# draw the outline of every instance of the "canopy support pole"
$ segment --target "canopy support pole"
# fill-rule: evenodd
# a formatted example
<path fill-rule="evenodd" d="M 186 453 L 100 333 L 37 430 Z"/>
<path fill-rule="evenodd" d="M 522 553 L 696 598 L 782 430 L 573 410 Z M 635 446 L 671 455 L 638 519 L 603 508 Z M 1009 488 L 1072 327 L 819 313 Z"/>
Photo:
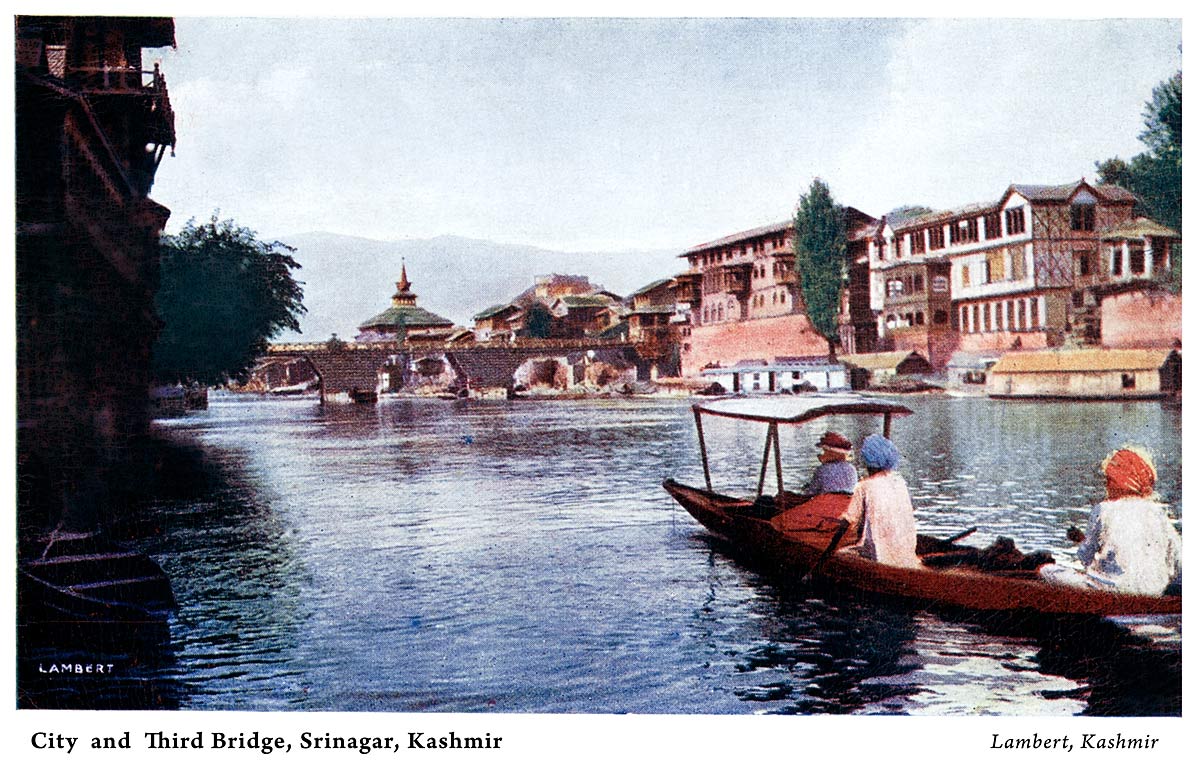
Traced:
<path fill-rule="evenodd" d="M 768 426 L 766 440 L 758 484 L 756 498 L 763 494 L 765 483 L 765 479 L 769 462 L 773 439 L 773 430 L 775 426 L 774 422 L 770 422 Z"/>
<path fill-rule="evenodd" d="M 890 434 L 892 419 L 892 414 L 888 412 L 884 413 L 883 436 L 886 438 L 890 438 Z"/>
<path fill-rule="evenodd" d="M 780 443 L 777 423 L 771 423 L 771 431 L 774 437 L 775 453 L 775 460 L 778 494 L 782 495 L 784 491 L 783 475 L 781 457 Z"/>
<path fill-rule="evenodd" d="M 701 457 L 705 480 L 706 488 L 710 493 L 713 490 L 711 480 L 709 464 L 703 430 L 701 414 L 699 410 L 693 407 L 693 412 L 698 434 Z"/>

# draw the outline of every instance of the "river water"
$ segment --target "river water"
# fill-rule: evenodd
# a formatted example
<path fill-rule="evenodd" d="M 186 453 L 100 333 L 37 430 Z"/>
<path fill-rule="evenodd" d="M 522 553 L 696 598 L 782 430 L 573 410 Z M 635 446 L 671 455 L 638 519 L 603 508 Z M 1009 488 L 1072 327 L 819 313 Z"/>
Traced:
<path fill-rule="evenodd" d="M 1098 623 L 1069 629 L 1000 629 L 982 620 L 873 605 L 781 587 L 737 561 L 666 495 L 661 479 L 703 482 L 690 402 L 664 399 L 485 402 L 399 400 L 364 406 L 213 395 L 208 411 L 158 424 L 162 439 L 186 461 L 154 485 L 144 515 L 159 531 L 139 541 L 169 572 L 180 606 L 161 654 L 129 666 L 137 686 L 94 700 L 102 707 L 171 707 L 208 710 L 601 713 L 825 713 L 967 715 L 1179 715 L 1181 708 L 1179 628 Z M 923 531 L 945 535 L 978 525 L 966 543 L 984 547 L 1001 534 L 1069 561 L 1065 526 L 1082 522 L 1103 492 L 1097 464 L 1108 450 L 1132 440 L 1155 451 L 1162 495 L 1180 512 L 1180 407 L 1155 403 L 1025 403 L 917 395 L 902 399 L 916 411 L 893 426 Z M 752 491 L 761 457 L 764 427 L 713 418 L 705 422 L 716 488 L 730 492 Z M 833 427 L 857 440 L 875 428 L 863 417 L 780 431 L 788 480 L 806 480 L 820 431 Z"/>

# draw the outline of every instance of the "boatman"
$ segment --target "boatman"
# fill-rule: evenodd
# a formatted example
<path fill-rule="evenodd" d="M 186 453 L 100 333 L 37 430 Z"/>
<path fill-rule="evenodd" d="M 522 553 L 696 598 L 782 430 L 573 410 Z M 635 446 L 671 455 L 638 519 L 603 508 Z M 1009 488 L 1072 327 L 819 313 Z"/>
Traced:
<path fill-rule="evenodd" d="M 837 493 L 852 494 L 858 482 L 858 472 L 850 461 L 853 451 L 853 446 L 849 439 L 836 432 L 828 431 L 815 446 L 821 451 L 817 459 L 822 463 L 816 468 L 811 479 L 803 489 L 803 493 L 808 496 L 814 496 L 826 493 Z"/>
<path fill-rule="evenodd" d="M 901 567 L 916 568 L 921 565 L 916 555 L 916 527 L 914 510 L 908 488 L 903 478 L 895 471 L 900 459 L 899 451 L 889 439 L 874 433 L 862 442 L 861 455 L 869 475 L 857 483 L 848 508 L 841 518 L 849 523 L 852 534 L 861 524 L 861 537 L 857 544 L 849 548 L 868 558 L 887 564 Z"/>
<path fill-rule="evenodd" d="M 1066 566 L 1049 564 L 1040 568 L 1040 575 L 1050 581 L 1073 586 L 1144 595 L 1161 595 L 1170 584 L 1181 579 L 1181 538 L 1168 517 L 1165 504 L 1155 499 L 1154 490 L 1157 474 L 1148 452 L 1139 448 L 1125 447 L 1109 455 L 1100 466 L 1106 482 L 1106 499 L 1094 507 L 1091 513 L 1086 534 L 1075 527 L 1068 528 L 1068 540 L 1083 543 L 1077 552 L 1083 571 Z"/>

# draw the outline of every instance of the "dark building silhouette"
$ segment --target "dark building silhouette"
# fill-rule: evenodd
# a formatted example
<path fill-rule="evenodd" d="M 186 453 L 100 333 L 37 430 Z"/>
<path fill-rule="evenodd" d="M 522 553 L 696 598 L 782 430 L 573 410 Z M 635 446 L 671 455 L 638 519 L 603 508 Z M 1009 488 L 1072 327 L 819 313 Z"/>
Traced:
<path fill-rule="evenodd" d="M 162 72 L 144 62 L 142 49 L 174 46 L 174 22 L 165 18 L 20 16 L 15 19 L 16 267 L 19 525 L 25 530 L 57 527 L 84 530 L 101 525 L 122 491 L 123 476 L 130 479 L 134 442 L 147 431 L 151 349 L 158 327 L 152 299 L 158 281 L 160 236 L 170 212 L 148 197 L 156 170 L 166 148 L 175 146 L 174 118 Z"/>

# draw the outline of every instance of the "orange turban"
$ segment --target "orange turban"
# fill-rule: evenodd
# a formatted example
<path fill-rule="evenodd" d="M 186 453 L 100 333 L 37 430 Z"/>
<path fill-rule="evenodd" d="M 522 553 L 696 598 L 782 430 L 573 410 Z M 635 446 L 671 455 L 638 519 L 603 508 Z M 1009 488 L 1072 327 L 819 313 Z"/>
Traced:
<path fill-rule="evenodd" d="M 1103 463 L 1101 468 L 1106 478 L 1108 498 L 1119 498 L 1131 496 L 1146 497 L 1152 494 L 1156 479 L 1156 471 L 1152 462 L 1145 452 L 1130 448 L 1122 448 L 1109 456 Z"/>

